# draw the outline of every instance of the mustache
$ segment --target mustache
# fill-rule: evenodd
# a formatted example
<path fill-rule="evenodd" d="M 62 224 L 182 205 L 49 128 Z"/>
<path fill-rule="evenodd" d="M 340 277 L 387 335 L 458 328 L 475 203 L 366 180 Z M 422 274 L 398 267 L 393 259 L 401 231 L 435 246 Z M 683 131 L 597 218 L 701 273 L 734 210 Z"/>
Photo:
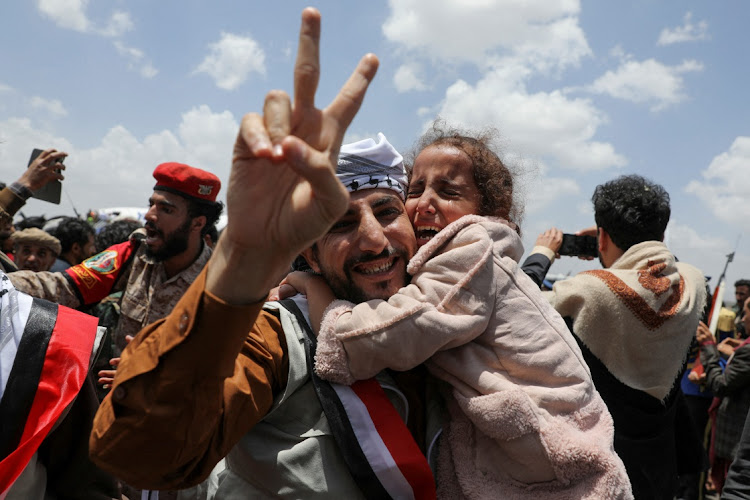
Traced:
<path fill-rule="evenodd" d="M 402 254 L 403 252 L 398 250 L 393 247 L 388 247 L 378 254 L 365 254 L 349 259 L 345 264 L 350 267 L 356 265 L 370 262 L 386 258 L 390 258 L 391 256 L 398 255 Z"/>
<path fill-rule="evenodd" d="M 163 232 L 152 222 L 147 220 L 143 227 L 154 232 L 159 236 L 163 236 Z"/>

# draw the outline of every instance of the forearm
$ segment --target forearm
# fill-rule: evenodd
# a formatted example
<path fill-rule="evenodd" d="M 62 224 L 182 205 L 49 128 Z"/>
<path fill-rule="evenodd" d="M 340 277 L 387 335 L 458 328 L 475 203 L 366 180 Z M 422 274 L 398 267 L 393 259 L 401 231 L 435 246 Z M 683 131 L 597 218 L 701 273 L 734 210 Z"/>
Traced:
<path fill-rule="evenodd" d="M 15 214 L 26 202 L 26 198 L 15 192 L 9 187 L 4 187 L 0 192 L 0 219 L 4 219 L 12 221 L 12 218 Z M 5 221 L 0 220 L 0 223 Z"/>
<path fill-rule="evenodd" d="M 297 254 L 291 254 L 267 245 L 252 247 L 246 247 L 233 243 L 231 235 L 225 233 L 220 239 L 212 255 L 211 263 L 206 280 L 206 290 L 229 304 L 242 305 L 251 304 L 263 301 L 271 289 L 278 284 L 281 279 L 290 269 L 291 263 Z"/>
<path fill-rule="evenodd" d="M 750 347 L 743 347 L 736 350 L 733 358 L 723 371 L 719 362 L 720 356 L 715 344 L 709 343 L 704 343 L 701 348 L 701 362 L 703 363 L 706 376 L 706 383 L 708 387 L 716 396 L 721 397 L 731 394 L 746 387 L 750 382 Z"/>
<path fill-rule="evenodd" d="M 335 297 L 329 285 L 321 279 L 314 279 L 309 281 L 306 285 L 305 294 L 307 298 L 309 314 L 313 329 L 316 335 L 319 333 L 321 324 L 323 320 L 324 312 L 335 299 Z"/>
<path fill-rule="evenodd" d="M 18 271 L 7 275 L 16 289 L 34 297 L 40 298 L 72 308 L 79 308 L 82 304 L 74 288 L 63 273 L 23 271 Z"/>
<path fill-rule="evenodd" d="M 102 404 L 95 419 L 91 440 L 91 454 L 98 465 L 134 486 L 154 489 L 177 488 L 198 483 L 208 475 L 213 467 L 245 433 L 267 413 L 275 395 L 286 384 L 285 343 L 283 349 L 273 325 L 255 326 L 262 304 L 241 307 L 231 306 L 203 291 L 206 276 L 204 271 L 167 318 L 144 329 L 123 353 L 112 390 Z"/>
<path fill-rule="evenodd" d="M 540 288 L 554 260 L 554 252 L 545 247 L 536 246 L 525 260 L 521 266 L 522 271 L 528 276 L 529 276 Z"/>

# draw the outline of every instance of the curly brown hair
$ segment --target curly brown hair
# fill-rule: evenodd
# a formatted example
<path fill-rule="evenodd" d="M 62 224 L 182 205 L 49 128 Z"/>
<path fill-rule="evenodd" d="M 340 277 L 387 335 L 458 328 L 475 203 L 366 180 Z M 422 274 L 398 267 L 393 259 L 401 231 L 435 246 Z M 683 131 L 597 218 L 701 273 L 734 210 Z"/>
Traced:
<path fill-rule="evenodd" d="M 474 132 L 448 125 L 442 120 L 438 119 L 431 125 L 430 129 L 420 137 L 406 157 L 406 165 L 410 178 L 414 160 L 423 150 L 431 146 L 451 146 L 457 148 L 469 157 L 473 167 L 473 178 L 481 197 L 478 215 L 500 217 L 520 227 L 523 209 L 514 200 L 514 174 L 501 159 L 494 146 L 500 134 L 495 129 L 489 128 Z"/>

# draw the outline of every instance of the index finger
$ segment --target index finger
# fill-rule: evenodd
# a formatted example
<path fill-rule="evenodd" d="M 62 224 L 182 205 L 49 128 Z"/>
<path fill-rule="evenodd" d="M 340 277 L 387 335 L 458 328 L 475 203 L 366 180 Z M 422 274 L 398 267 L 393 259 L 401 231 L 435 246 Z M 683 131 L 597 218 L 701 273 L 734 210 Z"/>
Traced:
<path fill-rule="evenodd" d="M 297 112 L 305 108 L 314 108 L 314 101 L 320 74 L 319 53 L 320 25 L 321 19 L 319 11 L 313 8 L 309 7 L 303 10 L 299 38 L 298 49 L 294 72 L 294 107 Z"/>

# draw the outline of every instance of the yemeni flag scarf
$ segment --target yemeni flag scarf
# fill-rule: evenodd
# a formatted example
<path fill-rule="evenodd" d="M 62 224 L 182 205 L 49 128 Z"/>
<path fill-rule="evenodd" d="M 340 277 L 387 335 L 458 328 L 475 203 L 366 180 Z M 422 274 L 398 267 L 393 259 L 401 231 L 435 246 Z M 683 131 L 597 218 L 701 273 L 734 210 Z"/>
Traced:
<path fill-rule="evenodd" d="M 4 497 L 10 487 L 23 471 L 42 442 L 81 389 L 88 372 L 97 335 L 97 318 L 18 292 L 5 274 L 0 272 L 0 498 Z"/>
<path fill-rule="evenodd" d="M 313 385 L 335 440 L 351 474 L 367 500 L 384 499 L 431 500 L 437 497 L 434 477 L 428 463 L 401 417 L 392 404 L 378 381 L 372 379 L 356 382 L 350 386 L 327 382 L 316 375 L 312 365 L 317 345 L 315 336 L 310 327 L 308 318 L 293 298 L 279 301 L 285 308 L 296 316 L 306 335 L 305 345 L 308 368 Z"/>

